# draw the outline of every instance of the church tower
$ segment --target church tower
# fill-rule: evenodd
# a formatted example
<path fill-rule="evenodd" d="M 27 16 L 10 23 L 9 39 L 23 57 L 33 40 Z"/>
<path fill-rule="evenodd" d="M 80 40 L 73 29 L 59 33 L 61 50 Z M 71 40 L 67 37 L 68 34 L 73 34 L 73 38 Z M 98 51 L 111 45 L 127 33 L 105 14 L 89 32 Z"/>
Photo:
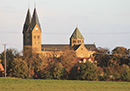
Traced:
<path fill-rule="evenodd" d="M 34 8 L 34 10 L 32 18 L 31 19 L 30 12 L 29 8 L 27 14 L 23 29 L 23 45 L 24 51 L 26 48 L 30 48 L 34 50 L 38 53 L 42 52 L 41 51 L 41 29 L 38 17 L 36 10 L 36 8 Z"/>
<path fill-rule="evenodd" d="M 31 39 L 31 33 L 29 31 L 31 20 L 30 9 L 28 9 L 25 21 L 23 28 L 23 33 L 22 31 L 23 35 L 23 49 L 25 52 L 25 48 L 31 48 L 31 41 L 30 43 Z"/>
<path fill-rule="evenodd" d="M 76 45 L 84 44 L 84 39 L 80 32 L 78 28 L 76 27 L 75 31 L 73 33 L 70 38 L 70 45 L 72 48 L 75 44 Z"/>

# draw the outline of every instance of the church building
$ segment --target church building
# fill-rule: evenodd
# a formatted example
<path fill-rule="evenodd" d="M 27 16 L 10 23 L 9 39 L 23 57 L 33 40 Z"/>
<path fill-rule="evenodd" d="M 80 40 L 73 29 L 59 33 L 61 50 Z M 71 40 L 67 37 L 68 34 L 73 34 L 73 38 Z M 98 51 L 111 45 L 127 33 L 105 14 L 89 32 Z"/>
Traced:
<path fill-rule="evenodd" d="M 41 44 L 41 35 L 42 31 L 39 21 L 36 8 L 34 8 L 33 14 L 31 18 L 30 9 L 28 9 L 25 21 L 23 28 L 23 50 L 26 50 L 27 48 L 36 49 L 36 52 L 40 54 L 42 54 L 46 56 L 48 56 L 48 54 L 51 54 L 53 48 L 54 50 L 54 47 L 57 51 L 61 52 L 65 47 L 71 49 L 73 49 L 75 53 L 76 60 L 80 63 L 83 63 L 87 61 L 85 60 L 88 60 L 92 62 L 94 62 L 93 53 L 95 52 L 96 48 L 95 44 L 85 44 L 84 42 L 84 38 L 77 27 L 75 29 L 70 38 L 70 43 L 68 44 Z"/>

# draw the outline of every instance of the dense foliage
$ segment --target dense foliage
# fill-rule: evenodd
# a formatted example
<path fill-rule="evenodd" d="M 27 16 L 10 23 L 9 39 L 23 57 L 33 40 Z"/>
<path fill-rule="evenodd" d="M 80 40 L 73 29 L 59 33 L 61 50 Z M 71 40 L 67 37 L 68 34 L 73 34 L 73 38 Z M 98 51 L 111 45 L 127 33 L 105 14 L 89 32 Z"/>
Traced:
<path fill-rule="evenodd" d="M 27 65 L 24 60 L 23 60 L 20 58 L 14 58 L 14 59 L 11 63 L 12 69 L 10 71 L 10 76 L 14 77 L 23 78 L 27 78 L 28 76 L 28 69 Z"/>
<path fill-rule="evenodd" d="M 7 76 L 11 75 L 10 74 L 11 69 L 12 71 L 13 66 L 11 64 L 14 59 L 14 58 L 19 57 L 20 57 L 20 54 L 17 50 L 13 49 L 7 49 L 6 52 L 6 57 L 7 71 Z M 4 50 L 1 54 L 1 56 L 3 67 L 5 63 L 4 60 Z"/>
<path fill-rule="evenodd" d="M 130 49 L 127 49 L 123 47 L 117 47 L 113 49 L 111 53 L 107 48 L 97 48 L 97 49 L 94 55 L 95 59 L 97 62 L 97 64 L 92 63 L 88 62 L 84 63 L 76 63 L 75 60 L 75 52 L 72 50 L 67 49 L 63 50 L 64 52 L 58 58 L 57 51 L 58 50 L 53 49 L 51 55 L 47 56 L 35 53 L 35 51 L 29 50 L 25 52 L 24 51 L 24 56 L 20 56 L 20 53 L 18 52 L 14 49 L 7 49 L 6 53 L 7 55 L 7 76 L 22 78 L 28 78 L 47 79 L 62 79 L 81 80 L 86 80 L 95 81 L 99 80 L 104 81 L 130 81 Z M 1 53 L 2 64 L 4 65 L 4 52 Z"/>
<path fill-rule="evenodd" d="M 74 80 L 78 79 L 79 80 L 90 80 L 88 81 L 98 80 L 98 70 L 96 65 L 92 63 L 88 62 L 81 64 L 78 66 L 77 67 L 75 66 L 72 68 L 70 74 L 69 73 L 70 79 Z"/>
<path fill-rule="evenodd" d="M 130 67 L 129 69 L 130 65 L 130 49 L 127 50 L 126 48 L 122 47 L 117 47 L 113 49 L 111 55 L 107 49 L 103 49 L 99 48 L 95 54 L 96 55 L 95 58 L 98 62 L 98 67 L 102 67 L 100 69 L 100 73 L 99 80 L 106 80 L 121 81 L 130 81 Z M 104 57 L 105 56 L 107 57 Z"/>

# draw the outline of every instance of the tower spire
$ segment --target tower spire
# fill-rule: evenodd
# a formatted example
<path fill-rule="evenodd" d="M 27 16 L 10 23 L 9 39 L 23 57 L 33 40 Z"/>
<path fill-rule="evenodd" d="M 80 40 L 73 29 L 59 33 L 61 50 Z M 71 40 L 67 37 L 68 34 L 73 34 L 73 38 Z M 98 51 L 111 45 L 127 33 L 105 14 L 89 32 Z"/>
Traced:
<path fill-rule="evenodd" d="M 71 37 L 69 38 L 73 38 L 78 39 L 79 38 L 80 39 L 84 39 L 78 28 L 77 26 Z"/>
<path fill-rule="evenodd" d="M 36 9 L 36 6 L 34 9 L 33 15 L 31 21 L 30 28 L 33 29 L 37 23 L 38 27 L 39 25 L 40 31 L 41 29 L 38 17 Z"/>
<path fill-rule="evenodd" d="M 23 33 L 26 32 L 31 22 L 31 21 L 30 8 L 29 10 L 29 7 L 27 12 L 25 21 L 23 29 Z"/>
<path fill-rule="evenodd" d="M 76 28 L 70 38 L 70 43 L 71 47 L 75 45 L 79 45 L 84 44 L 84 39 L 78 28 L 76 26 Z"/>

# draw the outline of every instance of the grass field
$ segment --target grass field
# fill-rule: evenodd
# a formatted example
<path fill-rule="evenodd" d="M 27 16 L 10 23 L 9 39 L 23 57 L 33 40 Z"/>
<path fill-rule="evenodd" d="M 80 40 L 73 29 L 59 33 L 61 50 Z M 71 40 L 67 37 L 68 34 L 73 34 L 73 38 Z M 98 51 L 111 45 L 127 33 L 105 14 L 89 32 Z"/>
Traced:
<path fill-rule="evenodd" d="M 96 81 L 88 81 L 66 80 L 51 80 L 35 79 L 23 79 L 9 78 L 3 79 L 5 78 L 0 78 L 0 91 L 130 91 L 130 82 L 112 82 Z"/>

